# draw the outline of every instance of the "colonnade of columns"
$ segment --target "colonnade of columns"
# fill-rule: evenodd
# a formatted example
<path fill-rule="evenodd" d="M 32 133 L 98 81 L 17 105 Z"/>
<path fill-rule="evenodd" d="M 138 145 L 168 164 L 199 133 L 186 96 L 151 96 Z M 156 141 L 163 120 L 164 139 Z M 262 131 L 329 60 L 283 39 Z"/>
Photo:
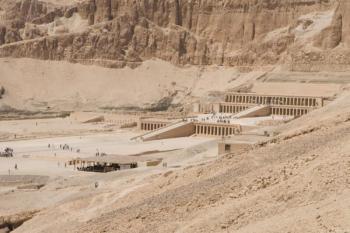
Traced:
<path fill-rule="evenodd" d="M 306 108 L 291 107 L 287 107 L 283 106 L 280 107 L 276 106 L 271 106 L 271 114 L 274 115 L 282 115 L 299 116 L 307 114 L 310 110 L 309 108 L 305 107 Z M 245 110 L 252 107 L 252 105 L 238 105 L 226 104 L 224 103 L 220 105 L 220 112 L 223 113 L 237 113 Z"/>
<path fill-rule="evenodd" d="M 237 113 L 245 110 L 253 106 L 243 105 L 236 105 L 224 103 L 223 103 L 221 104 L 220 105 L 220 112 L 223 113 Z"/>
<path fill-rule="evenodd" d="M 226 136 L 231 135 L 238 134 L 242 132 L 242 127 L 239 125 L 226 125 L 208 124 L 204 124 L 198 123 L 200 124 L 195 124 L 195 134 L 198 135 L 217 136 Z"/>
<path fill-rule="evenodd" d="M 299 116 L 307 114 L 309 111 L 309 109 L 305 108 L 296 108 L 278 107 L 271 107 L 272 116 L 273 115 L 280 115 Z"/>
<path fill-rule="evenodd" d="M 283 96 L 267 96 L 263 95 L 263 96 L 258 95 L 246 94 L 241 94 L 233 93 L 231 94 L 227 94 L 225 100 L 225 102 L 235 103 L 246 104 L 258 104 L 279 105 L 290 105 L 295 106 L 316 107 L 322 105 L 322 103 L 321 98 L 317 97 L 305 97 Z"/>
<path fill-rule="evenodd" d="M 154 130 L 158 129 L 162 127 L 164 127 L 168 124 L 164 123 L 148 122 L 141 122 L 141 130 L 151 131 Z"/>

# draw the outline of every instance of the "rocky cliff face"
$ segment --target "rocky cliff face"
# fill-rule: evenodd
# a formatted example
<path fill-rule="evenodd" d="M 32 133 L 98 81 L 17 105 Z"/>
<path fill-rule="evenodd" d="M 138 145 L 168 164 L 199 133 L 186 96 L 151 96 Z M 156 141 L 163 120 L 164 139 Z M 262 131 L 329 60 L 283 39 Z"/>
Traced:
<path fill-rule="evenodd" d="M 2 0 L 1 4 L 6 6 L 2 18 L 3 24 L 0 28 L 0 56 L 28 57 L 42 59 L 66 60 L 84 63 L 98 64 L 111 67 L 134 66 L 147 59 L 158 58 L 177 64 L 243 66 L 271 65 L 280 62 L 291 62 L 293 69 L 300 70 L 303 64 L 314 63 L 304 53 L 314 52 L 320 56 L 324 51 L 337 53 L 337 48 L 350 43 L 348 32 L 350 28 L 347 12 L 349 1 L 319 0 L 224 0 L 106 0 L 88 0 L 70 5 L 55 5 L 36 0 L 24 0 L 13 3 L 12 0 Z M 79 30 L 70 28 L 78 20 L 87 24 Z M 63 23 L 74 18 L 69 24 Z"/>

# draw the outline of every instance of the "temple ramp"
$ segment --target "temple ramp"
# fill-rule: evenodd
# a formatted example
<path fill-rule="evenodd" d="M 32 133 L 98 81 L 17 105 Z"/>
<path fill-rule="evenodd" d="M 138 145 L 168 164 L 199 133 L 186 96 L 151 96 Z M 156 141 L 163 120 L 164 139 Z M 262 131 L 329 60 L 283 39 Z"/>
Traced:
<path fill-rule="evenodd" d="M 270 106 L 263 105 L 259 105 L 257 106 L 256 106 L 249 108 L 234 115 L 233 117 L 238 119 L 241 118 L 255 117 L 259 117 L 271 115 L 271 110 Z"/>
<path fill-rule="evenodd" d="M 180 121 L 155 130 L 139 136 L 132 139 L 140 139 L 144 141 L 148 141 L 165 139 L 181 137 L 185 137 L 193 135 L 195 132 L 195 127 L 193 123 L 194 122 Z"/>

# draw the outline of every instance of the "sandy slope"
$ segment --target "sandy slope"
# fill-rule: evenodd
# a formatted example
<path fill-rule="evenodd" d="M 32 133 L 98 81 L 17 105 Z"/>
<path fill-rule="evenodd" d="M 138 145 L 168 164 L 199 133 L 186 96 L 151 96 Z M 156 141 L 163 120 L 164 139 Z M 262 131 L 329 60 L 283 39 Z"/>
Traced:
<path fill-rule="evenodd" d="M 169 98 L 174 106 L 179 103 L 189 107 L 189 103 L 201 99 L 215 101 L 220 100 L 220 92 L 233 89 L 242 86 L 253 86 L 252 91 L 259 93 L 305 95 L 313 95 L 332 96 L 339 91 L 344 84 L 330 83 L 317 84 L 311 83 L 295 83 L 291 84 L 286 82 L 290 78 L 288 73 L 282 73 L 278 82 L 273 83 L 262 80 L 256 83 L 256 80 L 264 76 L 266 71 L 259 71 L 243 73 L 233 68 L 227 68 L 214 66 L 202 68 L 194 67 L 180 68 L 160 60 L 150 60 L 135 69 L 126 68 L 120 69 L 111 69 L 94 66 L 88 66 L 64 62 L 46 61 L 27 59 L 0 59 L 0 85 L 5 87 L 6 93 L 0 101 L 0 106 L 7 105 L 17 109 L 34 110 L 45 110 L 49 108 L 56 111 L 67 110 L 98 110 L 124 107 L 145 108 L 157 105 L 162 100 Z"/>
<path fill-rule="evenodd" d="M 0 83 L 8 91 L 1 102 L 19 109 L 44 109 L 49 106 L 53 109 L 76 109 L 91 109 L 95 110 L 102 107 L 117 107 L 124 106 L 145 107 L 157 102 L 162 98 L 174 95 L 174 103 L 181 101 L 188 94 L 193 92 L 195 97 L 211 91 L 218 91 L 241 84 L 244 79 L 244 75 L 237 78 L 237 73 L 236 69 L 209 68 L 205 74 L 198 68 L 191 68 L 181 69 L 162 61 L 156 60 L 151 60 L 144 63 L 139 67 L 133 70 L 129 68 L 119 69 L 113 69 L 60 62 L 41 61 L 28 59 L 0 59 Z M 221 77 L 219 83 L 216 79 L 217 75 Z M 249 74 L 253 78 L 261 73 L 257 72 L 256 76 Z"/>

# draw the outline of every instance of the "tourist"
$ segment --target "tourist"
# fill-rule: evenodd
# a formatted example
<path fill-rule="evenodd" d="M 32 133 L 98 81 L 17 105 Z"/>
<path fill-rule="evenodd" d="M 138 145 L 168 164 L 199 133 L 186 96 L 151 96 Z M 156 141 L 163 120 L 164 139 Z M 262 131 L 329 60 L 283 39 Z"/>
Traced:
<path fill-rule="evenodd" d="M 15 164 L 15 170 L 19 169 L 18 168 L 17 164 Z"/>

